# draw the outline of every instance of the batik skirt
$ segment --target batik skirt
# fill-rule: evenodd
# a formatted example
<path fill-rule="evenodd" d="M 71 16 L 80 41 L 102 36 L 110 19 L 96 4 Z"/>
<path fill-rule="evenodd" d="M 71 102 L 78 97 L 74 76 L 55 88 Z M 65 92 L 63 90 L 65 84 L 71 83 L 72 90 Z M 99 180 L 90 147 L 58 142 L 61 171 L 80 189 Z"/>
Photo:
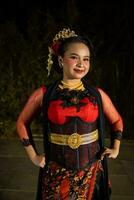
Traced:
<path fill-rule="evenodd" d="M 103 199 L 103 193 L 101 186 L 101 179 L 103 175 L 103 168 L 101 162 L 102 161 L 96 161 L 91 165 L 83 169 L 78 171 L 74 170 L 68 170 L 62 167 L 56 163 L 54 162 L 50 162 L 44 169 L 44 171 L 42 177 L 42 184 L 41 192 L 42 200 L 94 200 L 99 200 Z"/>

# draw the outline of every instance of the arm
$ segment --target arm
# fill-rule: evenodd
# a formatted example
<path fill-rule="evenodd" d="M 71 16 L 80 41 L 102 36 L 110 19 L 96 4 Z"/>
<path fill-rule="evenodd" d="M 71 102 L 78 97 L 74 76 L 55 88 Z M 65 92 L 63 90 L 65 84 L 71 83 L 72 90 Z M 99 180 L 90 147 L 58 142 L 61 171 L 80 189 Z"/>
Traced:
<path fill-rule="evenodd" d="M 43 167 L 45 164 L 45 157 L 37 154 L 34 148 L 30 142 L 29 137 L 29 130 L 28 128 L 30 124 L 33 120 L 35 118 L 36 114 L 40 112 L 41 108 L 42 101 L 45 90 L 46 89 L 40 88 L 39 88 L 30 96 L 27 102 L 19 116 L 16 123 L 17 132 L 23 144 L 28 155 L 28 156 L 33 163 L 38 166 Z"/>
<path fill-rule="evenodd" d="M 118 156 L 120 147 L 120 142 L 122 137 L 123 127 L 123 123 L 122 119 L 120 115 L 116 109 L 108 95 L 102 90 L 100 88 L 98 89 L 101 95 L 102 99 L 103 110 L 105 115 L 109 122 L 111 126 L 112 130 L 112 135 L 111 148 L 106 148 L 106 149 L 103 154 L 102 157 L 106 154 L 107 154 L 109 158 L 116 158 Z"/>

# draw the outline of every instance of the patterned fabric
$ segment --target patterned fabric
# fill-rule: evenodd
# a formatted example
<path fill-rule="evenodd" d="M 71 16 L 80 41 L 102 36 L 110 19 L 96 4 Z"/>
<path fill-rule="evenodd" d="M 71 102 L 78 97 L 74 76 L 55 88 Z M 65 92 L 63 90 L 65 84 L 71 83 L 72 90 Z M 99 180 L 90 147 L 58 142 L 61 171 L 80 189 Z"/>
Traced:
<path fill-rule="evenodd" d="M 49 199 L 50 200 L 91 200 L 94 190 L 95 184 L 97 183 L 96 179 L 97 175 L 99 172 L 103 172 L 102 166 L 100 161 L 97 161 L 90 166 L 82 170 L 78 171 L 71 170 L 67 170 L 56 163 L 54 162 L 50 162 L 46 168 L 45 168 L 42 179 L 42 199 L 45 200 Z"/>
<path fill-rule="evenodd" d="M 44 169 L 40 169 L 38 184 L 37 200 L 48 199 L 60 199 L 69 200 L 83 199 L 90 200 L 93 194 L 92 200 L 109 200 L 108 175 L 107 164 L 107 160 L 105 159 L 100 163 L 96 160 L 98 159 L 97 155 L 104 147 L 104 114 L 110 123 L 114 138 L 121 140 L 121 133 L 123 130 L 123 124 L 121 116 L 117 111 L 108 95 L 104 91 L 99 88 L 97 90 L 85 84 L 84 87 L 88 90 L 88 94 L 85 90 L 82 94 L 75 92 L 69 94 L 64 91 L 59 98 L 57 91 L 58 82 L 46 87 L 44 86 L 34 91 L 34 92 L 29 98 L 21 113 L 17 123 L 18 131 L 21 140 L 29 139 L 31 140 L 30 124 L 35 116 L 42 111 L 42 115 L 44 140 L 44 148 L 46 161 L 46 165 Z M 55 146 L 49 143 L 49 133 L 52 132 L 62 134 L 73 134 L 71 133 L 85 134 L 93 131 L 97 128 L 99 131 L 99 140 L 88 145 L 82 145 L 75 151 L 67 147 Z M 22 120 L 25 126 L 21 124 Z M 97 177 L 101 177 L 99 181 Z M 102 171 L 101 163 L 103 167 Z"/>
<path fill-rule="evenodd" d="M 107 181 L 104 182 L 104 173 L 103 168 L 101 163 L 98 159 L 98 155 L 100 152 L 100 147 L 99 140 L 95 142 L 87 145 L 81 145 L 77 150 L 73 150 L 69 147 L 57 145 L 50 143 L 46 150 L 50 151 L 46 153 L 49 157 L 47 164 L 44 171 L 43 171 L 41 184 L 42 188 L 41 195 L 42 193 L 42 200 L 48 199 L 61 200 L 100 200 L 104 199 L 107 200 L 110 198 L 104 198 L 107 196 L 104 191 L 104 187 L 108 187 L 107 185 Z M 98 101 L 96 105 L 96 97 L 91 95 L 83 96 L 79 96 L 77 103 L 73 105 L 71 99 L 69 99 L 69 103 L 64 100 L 64 94 L 61 99 L 55 90 L 54 94 L 55 98 L 50 98 L 47 111 L 48 117 L 49 127 L 44 137 L 51 132 L 59 134 L 65 134 L 69 135 L 73 133 L 85 134 L 89 132 L 89 126 L 92 131 L 98 127 Z"/>

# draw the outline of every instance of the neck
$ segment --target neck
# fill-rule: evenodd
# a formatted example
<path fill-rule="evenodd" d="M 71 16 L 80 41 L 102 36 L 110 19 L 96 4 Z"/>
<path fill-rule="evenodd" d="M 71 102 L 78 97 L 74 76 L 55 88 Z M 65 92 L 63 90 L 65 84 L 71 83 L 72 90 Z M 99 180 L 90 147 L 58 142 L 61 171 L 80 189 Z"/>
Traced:
<path fill-rule="evenodd" d="M 63 77 L 63 82 L 69 85 L 71 85 L 81 83 L 81 79 L 64 79 Z"/>
<path fill-rule="evenodd" d="M 77 90 L 82 90 L 83 92 L 84 88 L 82 81 L 80 79 L 78 80 L 64 80 L 64 79 L 60 82 L 62 83 L 58 86 L 62 89 Z"/>

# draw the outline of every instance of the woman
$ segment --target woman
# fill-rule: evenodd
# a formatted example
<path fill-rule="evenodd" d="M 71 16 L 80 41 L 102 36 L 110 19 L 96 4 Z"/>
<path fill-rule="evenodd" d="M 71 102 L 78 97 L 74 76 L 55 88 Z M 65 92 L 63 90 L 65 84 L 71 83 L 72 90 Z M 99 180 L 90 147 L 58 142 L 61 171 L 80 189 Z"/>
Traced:
<path fill-rule="evenodd" d="M 51 67 L 54 65 L 55 69 L 63 72 L 62 79 L 56 82 L 48 87 L 44 86 L 33 92 L 18 118 L 17 123 L 17 130 L 20 138 L 30 159 L 33 163 L 41 168 L 39 179 L 39 189 L 37 199 L 42 200 L 41 199 L 80 200 L 101 200 L 99 199 L 108 200 L 109 198 L 109 190 L 106 157 L 105 155 L 110 158 L 115 158 L 119 155 L 120 141 L 122 137 L 123 125 L 121 117 L 108 96 L 101 88 L 93 88 L 86 84 L 83 79 L 89 71 L 92 59 L 92 47 L 88 39 L 77 35 L 69 29 L 62 29 L 55 37 L 49 50 L 48 63 L 48 74 L 50 74 Z M 28 127 L 36 115 L 34 115 L 40 111 L 43 110 L 44 126 L 44 145 L 45 155 L 38 155 L 34 148 L 30 139 Z M 103 114 L 107 117 L 111 126 L 111 147 L 107 149 L 104 145 L 104 135 Z"/>

